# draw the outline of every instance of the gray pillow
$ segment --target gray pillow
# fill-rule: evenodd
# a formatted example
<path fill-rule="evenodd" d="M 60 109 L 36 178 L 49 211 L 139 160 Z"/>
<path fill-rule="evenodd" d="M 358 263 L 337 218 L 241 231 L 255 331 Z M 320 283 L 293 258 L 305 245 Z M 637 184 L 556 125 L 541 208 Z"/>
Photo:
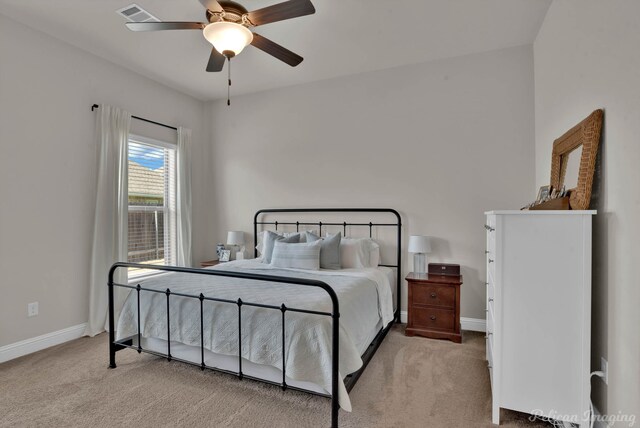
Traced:
<path fill-rule="evenodd" d="M 274 244 L 274 247 L 272 255 L 271 266 L 282 268 L 288 268 L 314 270 L 319 270 L 319 257 L 322 243 L 319 241 L 307 243 L 286 243 L 281 240 L 277 240 Z"/>
<path fill-rule="evenodd" d="M 341 269 L 341 257 L 340 250 L 341 234 L 340 232 L 334 235 L 331 235 L 323 239 L 311 232 L 306 231 L 306 242 L 313 242 L 322 239 L 322 242 L 320 252 L 320 267 L 323 269 L 332 269 L 337 270 Z"/>
<path fill-rule="evenodd" d="M 276 233 L 268 230 L 264 237 L 264 244 L 262 256 L 262 263 L 270 264 L 273 252 L 274 245 L 276 240 L 281 242 L 290 243 L 298 243 L 300 240 L 300 234 L 297 234 L 287 237 L 286 238 Z"/>

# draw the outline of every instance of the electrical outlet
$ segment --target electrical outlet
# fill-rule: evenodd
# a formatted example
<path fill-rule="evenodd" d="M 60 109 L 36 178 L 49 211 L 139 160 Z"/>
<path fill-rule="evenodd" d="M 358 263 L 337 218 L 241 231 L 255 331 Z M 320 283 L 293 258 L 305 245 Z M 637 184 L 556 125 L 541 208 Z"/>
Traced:
<path fill-rule="evenodd" d="M 608 384 L 608 361 L 603 357 L 601 357 L 601 371 L 603 372 L 603 376 L 602 378 L 605 384 Z"/>
<path fill-rule="evenodd" d="M 37 302 L 32 302 L 34 303 L 29 303 L 27 307 L 28 315 L 28 317 L 33 317 L 38 315 L 39 311 L 39 303 Z"/>

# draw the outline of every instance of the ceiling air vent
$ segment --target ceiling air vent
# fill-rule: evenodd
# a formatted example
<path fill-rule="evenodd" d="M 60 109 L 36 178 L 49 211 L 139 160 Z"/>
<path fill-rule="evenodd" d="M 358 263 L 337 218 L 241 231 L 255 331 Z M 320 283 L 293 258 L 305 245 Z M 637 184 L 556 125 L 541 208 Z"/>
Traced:
<path fill-rule="evenodd" d="M 136 4 L 132 4 L 116 11 L 120 15 L 124 17 L 127 21 L 134 22 L 160 22 L 160 20 L 146 11 Z"/>

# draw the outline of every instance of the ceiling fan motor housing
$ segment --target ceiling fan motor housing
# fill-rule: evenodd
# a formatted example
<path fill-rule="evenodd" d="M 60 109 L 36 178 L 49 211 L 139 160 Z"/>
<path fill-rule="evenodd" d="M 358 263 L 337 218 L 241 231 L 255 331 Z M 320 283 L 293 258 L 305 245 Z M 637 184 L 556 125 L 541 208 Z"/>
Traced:
<path fill-rule="evenodd" d="M 240 4 L 233 1 L 220 0 L 218 2 L 223 9 L 224 13 L 223 20 L 225 21 L 237 23 L 242 23 L 242 16 L 248 13 L 247 9 Z M 207 21 L 211 23 L 219 20 L 219 13 L 214 13 L 207 9 L 206 12 Z"/>

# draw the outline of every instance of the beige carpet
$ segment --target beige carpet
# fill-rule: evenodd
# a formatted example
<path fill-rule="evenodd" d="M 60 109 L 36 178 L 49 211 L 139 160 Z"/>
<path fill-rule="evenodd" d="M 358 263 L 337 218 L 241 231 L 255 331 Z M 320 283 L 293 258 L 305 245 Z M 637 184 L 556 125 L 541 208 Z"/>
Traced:
<path fill-rule="evenodd" d="M 329 399 L 291 391 L 283 392 L 278 388 L 209 371 L 203 372 L 196 367 L 126 350 L 117 353 L 118 369 L 107 369 L 107 335 L 103 334 L 94 338 L 83 338 L 18 359 L 0 365 L 0 427 L 75 427 L 129 426 L 150 427 L 323 427 L 329 425 Z M 397 328 L 390 332 L 351 394 L 353 413 L 340 412 L 340 425 L 348 427 L 490 427 L 491 404 L 489 380 L 484 357 L 484 339 L 482 334 L 465 332 L 463 344 L 406 336 Z M 549 425 L 529 421 L 527 415 L 502 410 L 503 427 L 540 427 Z"/>

